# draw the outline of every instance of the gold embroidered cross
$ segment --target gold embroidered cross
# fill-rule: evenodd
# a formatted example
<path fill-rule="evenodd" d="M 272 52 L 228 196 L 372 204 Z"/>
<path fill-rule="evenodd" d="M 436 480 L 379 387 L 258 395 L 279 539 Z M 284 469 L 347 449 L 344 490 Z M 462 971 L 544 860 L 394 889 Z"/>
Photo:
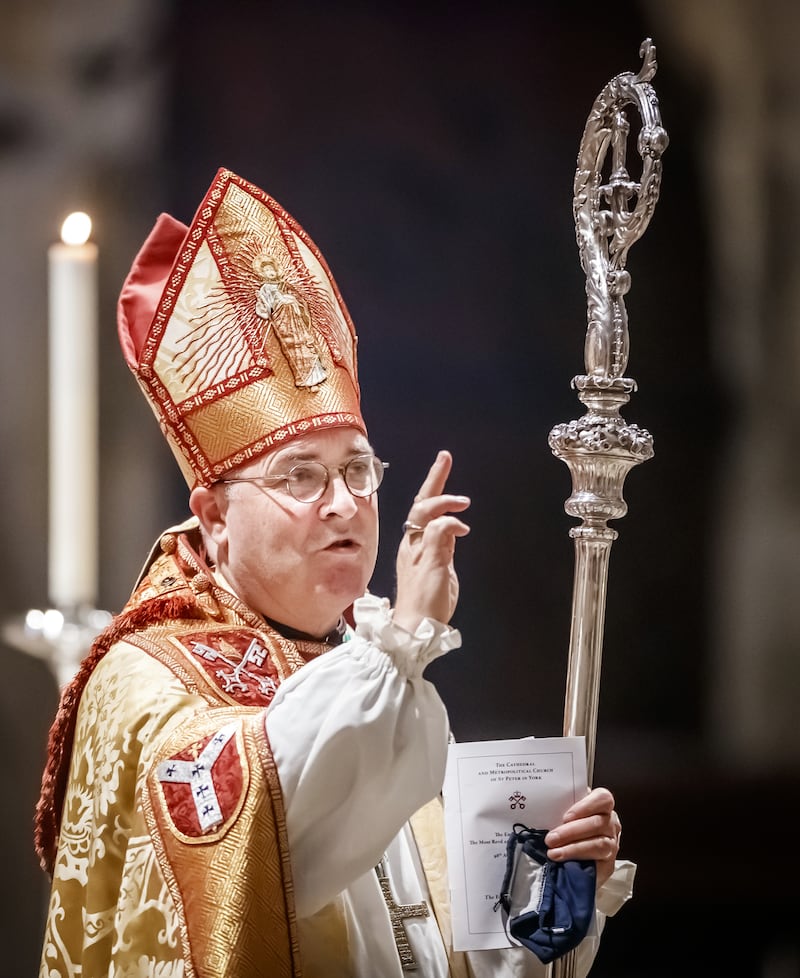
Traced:
<path fill-rule="evenodd" d="M 391 890 L 391 884 L 385 869 L 383 859 L 375 868 L 378 879 L 390 917 L 394 939 L 403 970 L 409 971 L 417 969 L 417 963 L 414 957 L 403 922 L 405 919 L 429 916 L 430 911 L 425 900 L 418 904 L 397 904 Z"/>

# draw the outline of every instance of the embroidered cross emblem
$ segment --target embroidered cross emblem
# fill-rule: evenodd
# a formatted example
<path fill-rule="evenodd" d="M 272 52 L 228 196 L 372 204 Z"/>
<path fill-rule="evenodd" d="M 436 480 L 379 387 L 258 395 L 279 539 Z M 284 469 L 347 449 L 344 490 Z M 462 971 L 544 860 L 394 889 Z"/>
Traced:
<path fill-rule="evenodd" d="M 237 725 L 235 722 L 224 727 L 208 743 L 196 761 L 170 759 L 158 766 L 157 775 L 161 782 L 188 784 L 192 786 L 191 796 L 194 802 L 197 816 L 202 832 L 207 831 L 224 821 L 212 778 L 212 770 L 223 749 L 235 734 Z"/>
<path fill-rule="evenodd" d="M 260 643 L 257 638 L 253 638 L 238 664 L 218 649 L 198 641 L 191 642 L 194 653 L 211 662 L 219 661 L 229 668 L 218 669 L 215 674 L 222 684 L 224 691 L 230 693 L 248 691 L 248 683 L 256 684 L 260 693 L 267 696 L 276 692 L 278 686 L 270 676 L 259 676 L 249 671 L 246 666 L 251 664 L 257 668 L 262 667 L 268 652 Z"/>
<path fill-rule="evenodd" d="M 427 903 L 423 901 L 418 904 L 399 904 L 395 901 L 391 888 L 391 884 L 386 872 L 385 861 L 381 860 L 375 868 L 379 883 L 389 914 L 394 938 L 403 971 L 416 970 L 418 966 L 413 954 L 403 922 L 404 920 L 413 918 L 428 917 L 430 913 Z"/>

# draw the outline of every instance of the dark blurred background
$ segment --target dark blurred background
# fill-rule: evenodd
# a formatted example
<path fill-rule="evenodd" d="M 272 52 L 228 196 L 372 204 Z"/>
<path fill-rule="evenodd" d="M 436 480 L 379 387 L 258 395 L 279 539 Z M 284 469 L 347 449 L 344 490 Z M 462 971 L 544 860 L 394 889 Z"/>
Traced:
<path fill-rule="evenodd" d="M 90 211 L 101 256 L 101 607 L 119 609 L 155 536 L 186 513 L 186 488 L 117 347 L 115 296 L 139 245 L 162 209 L 188 223 L 219 165 L 227 166 L 271 193 L 304 226 L 328 260 L 358 328 L 363 406 L 374 446 L 392 465 L 381 493 L 383 547 L 372 590 L 392 593 L 394 552 L 411 497 L 440 446 L 455 454 L 452 488 L 472 496 L 471 533 L 458 547 L 463 649 L 431 667 L 459 740 L 560 734 L 572 585 L 568 471 L 547 448 L 548 430 L 583 413 L 569 381 L 583 370 L 585 302 L 571 209 L 576 154 L 592 101 L 613 74 L 639 68 L 639 42 L 654 37 L 660 66 L 654 81 L 670 140 L 656 217 L 629 257 L 631 356 L 627 373 L 640 383 L 624 416 L 654 433 L 656 457 L 630 474 L 624 491 L 630 507 L 612 552 L 595 782 L 613 787 L 625 827 L 624 854 L 640 863 L 635 899 L 609 925 L 593 975 L 620 978 L 716 975 L 798 977 L 796 816 L 789 804 L 800 786 L 800 748 L 795 721 L 800 683 L 800 519 L 797 452 L 800 351 L 800 8 L 787 0 L 620 0 L 611 7 L 584 2 L 370 3 L 173 0 L 5 0 L 0 53 L 0 273 L 4 354 L 0 367 L 0 490 L 7 531 L 0 609 L 4 620 L 47 602 L 47 374 L 46 249 L 70 209 Z M 58 690 L 44 663 L 6 646 L 0 697 L 7 809 L 0 975 L 21 976 L 36 972 L 47 887 L 32 854 L 31 815 Z"/>

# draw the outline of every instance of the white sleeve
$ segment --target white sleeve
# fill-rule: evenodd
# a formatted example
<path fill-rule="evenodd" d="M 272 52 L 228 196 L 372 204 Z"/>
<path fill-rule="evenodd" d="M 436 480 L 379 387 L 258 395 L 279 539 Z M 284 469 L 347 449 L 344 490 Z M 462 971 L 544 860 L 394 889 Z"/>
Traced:
<path fill-rule="evenodd" d="M 449 729 L 446 711 L 434 687 L 420 676 L 428 661 L 460 645 L 459 633 L 425 618 L 413 636 L 390 622 L 388 602 L 368 596 L 355 602 L 356 636 L 310 663 L 282 683 L 266 714 L 266 728 L 283 791 L 298 916 L 310 916 L 378 862 L 387 846 L 410 816 L 442 789 Z"/>

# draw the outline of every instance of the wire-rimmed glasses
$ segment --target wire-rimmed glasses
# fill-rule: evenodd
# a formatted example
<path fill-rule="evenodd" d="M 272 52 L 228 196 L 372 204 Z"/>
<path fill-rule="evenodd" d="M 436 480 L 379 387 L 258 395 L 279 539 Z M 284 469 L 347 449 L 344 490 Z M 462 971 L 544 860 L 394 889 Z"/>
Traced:
<path fill-rule="evenodd" d="M 321 462 L 314 460 L 302 461 L 295 464 L 284 474 L 276 475 L 235 478 L 220 480 L 220 484 L 250 483 L 268 488 L 273 487 L 283 482 L 287 490 L 294 499 L 303 503 L 312 503 L 320 499 L 324 494 L 330 481 L 331 473 L 339 473 L 352 496 L 363 498 L 368 497 L 378 489 L 383 479 L 385 469 L 389 467 L 389 463 L 384 462 L 371 453 L 355 455 L 342 465 L 331 469 Z"/>

